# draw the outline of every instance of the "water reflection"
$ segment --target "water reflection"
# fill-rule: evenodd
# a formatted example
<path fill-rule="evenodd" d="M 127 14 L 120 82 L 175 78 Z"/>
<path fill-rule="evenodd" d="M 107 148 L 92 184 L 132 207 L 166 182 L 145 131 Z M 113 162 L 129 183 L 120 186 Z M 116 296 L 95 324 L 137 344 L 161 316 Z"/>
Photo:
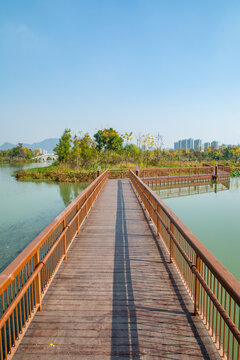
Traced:
<path fill-rule="evenodd" d="M 194 183 L 190 185 L 189 184 L 169 185 L 151 185 L 151 188 L 157 193 L 160 198 L 165 199 L 179 197 L 196 195 L 201 194 L 214 192 L 215 193 L 222 191 L 229 190 L 230 188 L 230 180 L 224 180 L 226 181 L 216 182 L 210 181 L 208 182 L 204 182 Z"/>
<path fill-rule="evenodd" d="M 59 187 L 61 197 L 65 206 L 65 207 L 71 203 L 87 185 L 86 183 L 76 183 L 72 184 L 66 183 L 62 183 L 58 185 Z"/>

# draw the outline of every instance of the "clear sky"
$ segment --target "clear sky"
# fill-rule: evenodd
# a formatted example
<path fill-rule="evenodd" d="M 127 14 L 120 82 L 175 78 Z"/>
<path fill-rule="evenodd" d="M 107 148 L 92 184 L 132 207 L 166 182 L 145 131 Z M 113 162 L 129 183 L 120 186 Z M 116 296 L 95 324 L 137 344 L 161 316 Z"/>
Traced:
<path fill-rule="evenodd" d="M 201 138 L 206 141 L 215 139 L 225 143 L 240 143 L 240 0 L 235 0 L 20 0 L 0 0 L 0 144 L 6 141 L 13 142 L 30 142 L 39 141 L 45 138 L 60 136 L 66 126 L 74 131 L 83 130 L 93 134 L 95 129 L 110 125 L 121 132 L 132 130 L 137 134 L 141 132 L 160 133 L 164 138 L 164 146 L 171 146 L 176 139 L 188 137 Z"/>

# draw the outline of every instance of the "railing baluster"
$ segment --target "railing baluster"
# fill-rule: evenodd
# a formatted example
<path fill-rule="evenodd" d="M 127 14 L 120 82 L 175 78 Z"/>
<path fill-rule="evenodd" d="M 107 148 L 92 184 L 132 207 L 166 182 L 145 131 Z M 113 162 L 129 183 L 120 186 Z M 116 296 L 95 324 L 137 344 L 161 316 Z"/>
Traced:
<path fill-rule="evenodd" d="M 200 287 L 200 283 L 196 276 L 195 277 L 195 284 L 194 301 L 194 314 L 196 315 L 198 313 L 199 305 Z M 200 274 L 201 259 L 197 254 L 196 257 L 196 267 Z"/>
<path fill-rule="evenodd" d="M 7 343 L 7 337 L 6 326 L 6 322 L 4 325 L 4 341 L 5 355 L 5 359 L 7 359 L 8 352 Z"/>
<path fill-rule="evenodd" d="M 12 340 L 11 339 L 11 332 L 10 321 L 10 317 L 9 317 L 7 322 L 8 324 L 8 333 L 9 349 L 9 353 L 11 353 Z M 10 307 L 9 306 L 9 291 L 7 286 L 6 293 L 6 301 L 7 299 L 6 304 L 7 305 L 6 308 Z"/>
<path fill-rule="evenodd" d="M 34 283 L 35 291 L 35 296 L 36 308 L 37 306 L 39 311 L 43 310 L 42 309 L 42 305 L 41 284 L 41 273 L 39 272 L 35 279 Z M 34 258 L 34 269 L 36 269 L 40 262 L 40 250 L 39 250 L 35 253 Z"/>
<path fill-rule="evenodd" d="M 14 313 L 13 311 L 12 318 L 12 323 L 13 339 L 13 344 L 15 347 L 15 324 Z M 10 290 L 11 302 L 12 304 L 13 298 L 13 292 L 12 288 L 13 290 L 12 286 L 13 288 L 13 283 L 10 284 Z"/>
<path fill-rule="evenodd" d="M 4 324 L 3 333 L 4 339 L 3 344 L 4 342 L 4 348 L 6 356 L 7 359 L 8 348 L 7 350 L 7 342 L 6 327 L 6 323 Z M 4 293 L 1 294 L 2 298 L 2 309 L 4 315 L 5 309 L 5 304 L 4 297 Z"/>
<path fill-rule="evenodd" d="M 172 263 L 173 259 L 173 240 L 171 236 L 170 237 L 170 263 Z M 172 221 L 170 224 L 170 231 L 173 235 L 174 233 L 174 225 Z"/>
<path fill-rule="evenodd" d="M 2 329 L 0 329 L 0 360 L 3 360 L 3 346 L 2 333 Z"/>
<path fill-rule="evenodd" d="M 19 339 L 19 319 L 18 306 L 16 306 L 16 323 L 17 335 L 17 339 Z M 16 279 L 15 277 L 14 282 L 14 298 L 15 298 L 17 294 Z"/>
<path fill-rule="evenodd" d="M 64 260 L 66 260 L 66 253 L 67 249 L 66 240 L 66 232 L 63 237 L 63 250 Z M 62 224 L 62 229 L 64 232 L 66 225 L 66 220 L 64 217 Z"/>

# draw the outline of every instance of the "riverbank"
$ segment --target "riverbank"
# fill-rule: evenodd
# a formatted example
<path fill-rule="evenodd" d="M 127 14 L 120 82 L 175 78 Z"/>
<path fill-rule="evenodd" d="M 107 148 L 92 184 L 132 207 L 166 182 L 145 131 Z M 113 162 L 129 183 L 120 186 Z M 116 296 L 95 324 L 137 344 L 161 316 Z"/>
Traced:
<path fill-rule="evenodd" d="M 20 170 L 13 174 L 17 180 L 26 181 L 37 181 L 60 182 L 70 182 L 74 183 L 89 182 L 94 180 L 97 176 L 97 171 L 89 171 L 82 169 L 71 169 L 67 166 L 55 165 L 51 165 L 46 167 L 40 168 L 36 168 L 24 170 Z"/>

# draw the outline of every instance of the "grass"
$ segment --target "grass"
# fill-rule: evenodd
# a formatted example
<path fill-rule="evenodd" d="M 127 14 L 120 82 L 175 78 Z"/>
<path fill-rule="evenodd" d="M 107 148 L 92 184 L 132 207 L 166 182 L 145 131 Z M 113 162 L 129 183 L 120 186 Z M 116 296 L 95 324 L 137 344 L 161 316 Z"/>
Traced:
<path fill-rule="evenodd" d="M 55 163 L 49 166 L 18 171 L 14 175 L 18 180 L 27 181 L 39 181 L 62 182 L 89 182 L 93 181 L 96 177 L 97 173 L 97 166 L 87 168 L 81 167 L 73 167 L 67 164 Z M 113 178 L 124 177 L 126 174 L 126 170 L 131 169 L 136 169 L 137 164 L 133 162 L 123 162 L 119 164 L 101 164 L 101 172 L 108 168 L 110 169 L 110 177 Z M 165 160 L 160 163 L 160 165 L 156 166 L 148 165 L 152 168 L 157 167 L 192 167 L 196 165 L 195 161 L 169 161 Z M 201 163 L 196 164 L 201 167 L 202 163 Z M 236 171 L 233 175 L 237 176 Z M 148 166 L 140 166 L 142 167 L 146 167 Z M 212 163 L 211 165 L 216 165 Z"/>
<path fill-rule="evenodd" d="M 56 165 L 51 165 L 47 167 L 36 168 L 25 170 L 17 171 L 14 175 L 18 180 L 31 181 L 29 180 L 39 181 L 62 182 L 88 182 L 94 180 L 96 177 L 96 171 L 91 171 L 84 169 L 72 169 L 66 166 Z"/>

